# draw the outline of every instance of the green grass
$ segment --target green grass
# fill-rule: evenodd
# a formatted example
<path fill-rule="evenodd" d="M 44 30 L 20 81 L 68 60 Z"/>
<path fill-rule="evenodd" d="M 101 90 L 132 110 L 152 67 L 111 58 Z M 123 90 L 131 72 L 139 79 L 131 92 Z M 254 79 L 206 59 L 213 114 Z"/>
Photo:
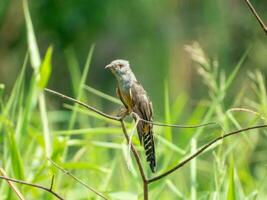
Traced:
<path fill-rule="evenodd" d="M 40 56 L 36 39 L 28 8 L 27 2 L 23 0 L 29 51 L 22 62 L 22 67 L 11 91 L 6 91 L 4 85 L 0 83 L 0 115 L 1 167 L 5 170 L 8 176 L 48 186 L 54 173 L 55 177 L 54 190 L 68 199 L 102 199 L 59 170 L 48 161 L 47 156 L 87 184 L 106 196 L 110 199 L 142 199 L 142 186 L 136 164 L 132 159 L 133 171 L 128 171 L 126 159 L 128 148 L 119 124 L 78 106 L 66 104 L 60 108 L 47 109 L 47 105 L 59 100 L 42 91 L 53 75 L 51 62 L 52 56 L 52 47 L 48 48 L 42 60 Z M 259 70 L 246 74 L 246 84 L 238 82 L 239 71 L 250 51 L 246 51 L 228 75 L 220 67 L 218 61 L 210 61 L 202 48 L 196 44 L 185 47 L 195 64 L 195 69 L 199 74 L 199 84 L 206 84 L 205 97 L 198 99 L 191 105 L 191 97 L 185 92 L 171 100 L 170 96 L 171 90 L 167 79 L 163 84 L 165 89 L 158 94 L 163 94 L 164 115 L 160 118 L 155 120 L 170 123 L 200 124 L 215 121 L 222 125 L 215 127 L 203 127 L 196 129 L 179 129 L 160 127 L 155 126 L 156 149 L 158 166 L 156 175 L 167 170 L 204 144 L 227 131 L 264 123 L 267 116 L 266 80 Z M 231 137 L 213 146 L 196 159 L 171 175 L 149 186 L 149 195 L 151 199 L 263 199 L 267 199 L 266 158 L 266 130 L 254 130 L 247 133 Z M 83 70 L 80 71 L 74 50 L 67 50 L 65 54 L 69 69 L 74 97 L 91 105 L 90 98 L 88 92 L 100 101 L 120 107 L 121 103 L 117 99 L 98 90 L 98 86 L 86 86 L 86 80 L 90 75 L 89 71 L 95 45 L 91 45 Z M 27 199 L 55 199 L 46 192 L 26 186 L 15 184 Z M 16 195 L 5 181 L 0 181 L 0 188 L 1 199 L 17 199 Z M 144 153 L 135 134 L 133 141 L 140 153 L 146 173 L 153 177 L 145 160 Z M 254 112 L 226 112 L 231 108 L 246 108 Z M 30 80 L 26 79 L 25 70 L 32 70 L 32 76 Z M 129 120 L 126 125 L 130 134 L 133 123 Z M 231 92 L 234 87 L 240 88 L 238 93 Z"/>

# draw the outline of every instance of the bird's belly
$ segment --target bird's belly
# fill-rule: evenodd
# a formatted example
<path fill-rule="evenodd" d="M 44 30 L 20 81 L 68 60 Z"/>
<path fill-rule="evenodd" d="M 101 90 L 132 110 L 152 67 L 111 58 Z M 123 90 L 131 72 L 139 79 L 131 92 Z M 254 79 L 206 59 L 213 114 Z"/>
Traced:
<path fill-rule="evenodd" d="M 130 92 L 122 92 L 123 101 L 124 101 L 128 108 L 128 109 L 132 109 L 133 105 L 131 97 Z"/>

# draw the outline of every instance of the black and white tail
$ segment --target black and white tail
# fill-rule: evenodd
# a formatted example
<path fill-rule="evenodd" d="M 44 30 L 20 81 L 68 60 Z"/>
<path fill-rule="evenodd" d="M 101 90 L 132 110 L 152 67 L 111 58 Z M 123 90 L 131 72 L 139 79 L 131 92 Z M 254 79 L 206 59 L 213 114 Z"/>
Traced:
<path fill-rule="evenodd" d="M 146 155 L 146 160 L 149 162 L 151 170 L 153 171 L 151 172 L 155 172 L 156 170 L 156 164 L 155 149 L 154 144 L 153 133 L 152 126 L 150 125 L 151 127 L 147 133 L 144 133 L 143 138 L 143 143 Z"/>
<path fill-rule="evenodd" d="M 155 172 L 156 170 L 156 161 L 155 150 L 153 134 L 153 128 L 152 124 L 150 124 L 143 122 L 140 121 L 138 124 L 137 128 L 138 134 L 141 144 L 143 144 L 145 151 L 147 163 L 148 161 L 152 172 Z"/>

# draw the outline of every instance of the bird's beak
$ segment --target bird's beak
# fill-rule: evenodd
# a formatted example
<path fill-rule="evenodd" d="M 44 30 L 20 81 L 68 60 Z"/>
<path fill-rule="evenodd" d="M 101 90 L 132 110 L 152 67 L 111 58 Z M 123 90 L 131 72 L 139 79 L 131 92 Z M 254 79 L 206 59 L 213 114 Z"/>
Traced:
<path fill-rule="evenodd" d="M 105 69 L 108 69 L 114 65 L 111 64 L 109 64 L 105 66 Z"/>

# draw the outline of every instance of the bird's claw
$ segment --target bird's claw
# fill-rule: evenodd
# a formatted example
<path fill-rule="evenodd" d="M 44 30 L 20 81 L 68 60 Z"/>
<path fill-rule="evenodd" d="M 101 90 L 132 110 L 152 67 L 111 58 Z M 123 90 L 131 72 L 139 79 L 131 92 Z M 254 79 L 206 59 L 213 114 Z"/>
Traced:
<path fill-rule="evenodd" d="M 118 114 L 117 113 L 117 117 L 121 118 L 119 119 L 124 119 L 126 116 L 130 114 L 128 110 L 125 108 L 121 108 Z"/>

